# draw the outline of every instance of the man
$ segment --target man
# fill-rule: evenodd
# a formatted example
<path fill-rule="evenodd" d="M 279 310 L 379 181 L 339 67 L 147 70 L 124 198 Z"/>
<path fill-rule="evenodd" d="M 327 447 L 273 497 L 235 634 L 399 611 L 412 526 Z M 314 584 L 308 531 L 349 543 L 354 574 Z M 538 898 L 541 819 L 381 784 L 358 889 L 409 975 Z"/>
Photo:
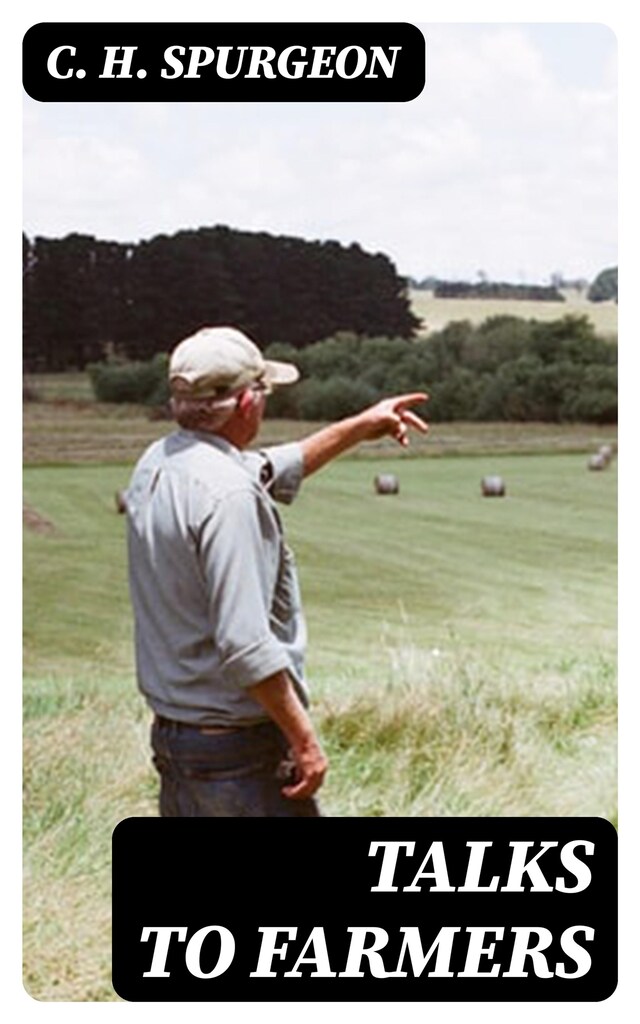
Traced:
<path fill-rule="evenodd" d="M 155 714 L 152 730 L 153 760 L 160 774 L 160 812 L 162 816 L 317 816 L 319 811 L 314 795 L 322 783 L 328 764 L 307 712 L 308 698 L 303 671 L 305 629 L 293 557 L 286 545 L 275 501 L 291 502 L 303 479 L 358 442 L 390 434 L 406 446 L 409 425 L 426 432 L 426 424 L 408 408 L 427 396 L 417 393 L 385 400 L 359 414 L 330 425 L 301 441 L 257 452 L 246 450 L 259 431 L 269 391 L 299 379 L 294 365 L 266 360 L 252 341 L 234 327 L 203 328 L 179 344 L 171 355 L 169 371 L 173 413 L 180 429 L 149 447 L 136 467 L 126 496 L 131 594 L 135 620 L 136 663 L 139 686 Z"/>

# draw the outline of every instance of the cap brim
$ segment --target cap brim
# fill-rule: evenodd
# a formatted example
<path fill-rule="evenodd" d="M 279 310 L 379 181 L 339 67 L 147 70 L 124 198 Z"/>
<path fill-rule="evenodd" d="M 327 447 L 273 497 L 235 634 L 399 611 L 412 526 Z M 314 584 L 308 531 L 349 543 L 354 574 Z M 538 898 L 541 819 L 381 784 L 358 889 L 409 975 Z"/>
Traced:
<path fill-rule="evenodd" d="M 265 360 L 265 371 L 264 375 L 265 379 L 271 387 L 276 387 L 288 385 L 295 383 L 300 377 L 300 373 L 298 369 L 295 365 L 290 363 L 270 360 Z"/>

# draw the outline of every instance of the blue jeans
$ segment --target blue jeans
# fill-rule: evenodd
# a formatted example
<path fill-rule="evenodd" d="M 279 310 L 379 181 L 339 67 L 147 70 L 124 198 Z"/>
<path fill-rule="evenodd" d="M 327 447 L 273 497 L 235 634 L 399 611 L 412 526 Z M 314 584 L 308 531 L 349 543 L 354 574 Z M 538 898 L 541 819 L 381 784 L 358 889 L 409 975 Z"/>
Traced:
<path fill-rule="evenodd" d="M 152 727 L 151 738 L 154 764 L 160 775 L 160 816 L 167 817 L 315 817 L 321 814 L 314 799 L 294 800 L 284 797 L 281 792 L 282 787 L 293 780 L 293 768 L 285 738 L 275 724 L 268 722 L 256 726 L 215 734 L 203 732 L 200 728 L 156 718 Z"/>

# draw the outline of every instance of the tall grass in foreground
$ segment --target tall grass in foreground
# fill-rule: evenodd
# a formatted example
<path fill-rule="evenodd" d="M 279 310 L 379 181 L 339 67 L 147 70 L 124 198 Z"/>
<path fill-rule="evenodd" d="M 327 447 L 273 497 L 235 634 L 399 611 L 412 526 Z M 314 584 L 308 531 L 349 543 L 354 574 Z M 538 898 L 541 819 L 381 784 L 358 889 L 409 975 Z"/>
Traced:
<path fill-rule="evenodd" d="M 136 699 L 132 680 L 112 681 L 92 678 L 70 682 L 48 679 L 25 684 L 24 732 L 24 915 L 23 922 L 25 987 L 37 999 L 103 1000 L 116 998 L 110 983 L 111 963 L 111 833 L 121 817 L 154 814 L 153 781 L 147 756 L 146 712 Z"/>
<path fill-rule="evenodd" d="M 616 695 L 614 665 L 606 660 L 569 661 L 535 678 L 521 669 L 499 669 L 460 650 L 453 658 L 410 646 L 387 652 L 386 679 L 352 694 L 338 685 L 320 694 L 313 713 L 332 765 L 321 797 L 325 814 L 341 816 L 536 815 L 600 815 L 616 821 L 615 719 Z M 45 680 L 27 686 L 25 712 L 25 982 L 30 993 L 39 999 L 100 1000 L 117 999 L 110 985 L 110 834 L 119 820 L 130 815 L 155 815 L 157 782 L 149 760 L 147 736 L 149 715 L 134 693 L 133 680 L 93 680 L 88 683 Z"/>
<path fill-rule="evenodd" d="M 519 669 L 501 668 L 466 659 L 463 651 L 452 659 L 410 648 L 397 650 L 389 683 L 351 697 L 334 697 L 321 708 L 321 729 L 332 763 L 327 789 L 328 809 L 332 814 L 362 816 L 566 816 L 599 815 L 616 822 L 616 685 L 614 664 L 604 659 L 590 663 L 570 662 L 535 678 Z"/>

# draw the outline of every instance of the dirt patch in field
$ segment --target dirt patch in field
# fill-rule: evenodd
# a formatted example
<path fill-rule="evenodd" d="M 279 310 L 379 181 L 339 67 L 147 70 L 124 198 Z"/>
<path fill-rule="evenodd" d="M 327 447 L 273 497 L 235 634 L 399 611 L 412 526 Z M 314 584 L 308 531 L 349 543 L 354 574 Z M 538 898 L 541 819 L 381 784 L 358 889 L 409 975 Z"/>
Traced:
<path fill-rule="evenodd" d="M 29 505 L 23 505 L 23 524 L 26 528 L 42 534 L 52 534 L 56 532 L 55 524 Z"/>

